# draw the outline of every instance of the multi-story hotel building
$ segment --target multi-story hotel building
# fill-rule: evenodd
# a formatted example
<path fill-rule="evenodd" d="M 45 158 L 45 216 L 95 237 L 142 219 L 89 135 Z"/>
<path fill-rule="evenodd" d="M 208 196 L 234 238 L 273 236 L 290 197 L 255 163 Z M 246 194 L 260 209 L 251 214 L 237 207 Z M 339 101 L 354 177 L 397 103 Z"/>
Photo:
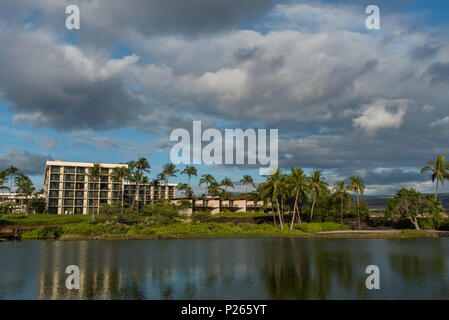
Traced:
<path fill-rule="evenodd" d="M 123 192 L 124 203 L 131 203 L 135 195 L 136 189 L 136 185 L 124 180 L 120 181 L 113 178 L 113 169 L 117 167 L 127 167 L 127 164 L 119 164 L 101 163 L 101 171 L 102 175 L 99 181 L 94 181 L 89 175 L 89 170 L 95 163 L 79 162 L 53 161 L 47 161 L 46 166 L 44 185 L 45 196 L 48 213 L 53 214 L 87 214 L 95 212 L 98 204 L 112 204 L 113 201 L 121 201 L 122 193 Z M 171 199 L 175 198 L 176 183 L 162 184 L 155 185 L 148 183 L 139 186 L 139 193 L 136 197 L 136 206 L 140 207 L 144 205 L 160 199 Z"/>

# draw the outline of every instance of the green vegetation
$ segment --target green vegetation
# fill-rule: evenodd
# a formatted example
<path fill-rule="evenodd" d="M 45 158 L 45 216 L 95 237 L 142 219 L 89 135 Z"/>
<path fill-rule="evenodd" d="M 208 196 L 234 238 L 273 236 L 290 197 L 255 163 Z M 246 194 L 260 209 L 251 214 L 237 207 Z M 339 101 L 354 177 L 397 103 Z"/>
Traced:
<path fill-rule="evenodd" d="M 386 218 L 404 218 L 409 219 L 414 226 L 416 230 L 420 230 L 420 225 L 418 222 L 419 217 L 427 217 L 432 219 L 432 227 L 439 220 L 441 219 L 441 213 L 443 209 L 440 201 L 436 201 L 431 195 L 424 195 L 412 188 L 408 189 L 402 188 L 396 192 L 395 196 L 387 200 L 385 215 Z M 428 222 L 423 224 L 424 228 L 430 227 Z"/>
<path fill-rule="evenodd" d="M 349 230 L 349 227 L 345 225 L 338 224 L 333 222 L 325 222 L 323 223 L 318 223 L 298 224 L 296 228 L 300 230 L 305 232 L 316 233 L 326 231 L 348 230 Z"/>

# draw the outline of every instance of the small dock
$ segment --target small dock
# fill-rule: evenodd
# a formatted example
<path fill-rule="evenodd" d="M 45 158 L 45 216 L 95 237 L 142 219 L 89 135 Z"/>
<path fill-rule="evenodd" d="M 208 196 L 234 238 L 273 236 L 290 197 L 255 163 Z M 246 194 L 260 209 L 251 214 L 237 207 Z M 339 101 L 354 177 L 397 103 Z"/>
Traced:
<path fill-rule="evenodd" d="M 13 241 L 20 240 L 21 238 L 21 230 L 17 228 L 3 228 L 5 229 L 0 229 L 0 241 Z"/>

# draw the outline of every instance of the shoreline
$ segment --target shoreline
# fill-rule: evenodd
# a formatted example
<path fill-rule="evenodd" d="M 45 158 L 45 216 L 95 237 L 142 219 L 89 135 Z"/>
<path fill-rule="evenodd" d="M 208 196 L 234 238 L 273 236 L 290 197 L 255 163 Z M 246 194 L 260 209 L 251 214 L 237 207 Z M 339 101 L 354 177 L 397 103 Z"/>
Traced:
<path fill-rule="evenodd" d="M 342 231 L 327 231 L 316 233 L 286 234 L 195 234 L 179 234 L 168 236 L 146 235 L 106 234 L 99 236 L 87 236 L 76 234 L 65 234 L 57 238 L 51 239 L 23 239 L 19 241 L 45 240 L 46 241 L 96 241 L 107 240 L 111 241 L 118 240 L 172 240 L 195 239 L 204 239 L 259 238 L 293 238 L 316 239 L 412 239 L 449 237 L 449 231 L 427 230 L 344 230 Z"/>

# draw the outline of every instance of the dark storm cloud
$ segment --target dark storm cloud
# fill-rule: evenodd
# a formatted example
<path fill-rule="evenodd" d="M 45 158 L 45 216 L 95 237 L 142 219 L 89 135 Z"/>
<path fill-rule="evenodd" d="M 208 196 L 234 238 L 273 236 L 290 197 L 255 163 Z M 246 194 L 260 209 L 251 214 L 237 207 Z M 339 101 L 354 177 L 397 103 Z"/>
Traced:
<path fill-rule="evenodd" d="M 434 83 L 444 82 L 449 84 L 449 61 L 448 63 L 440 62 L 436 62 L 429 66 L 426 73 L 431 78 L 431 82 Z"/>
<path fill-rule="evenodd" d="M 109 44 L 123 38 L 124 34 L 137 33 L 147 36 L 154 36 L 171 34 L 192 37 L 200 36 L 240 27 L 245 27 L 264 16 L 275 4 L 275 0 L 231 0 L 221 1 L 199 0 L 130 0 L 126 1 L 116 0 L 74 0 L 69 3 L 80 7 L 82 26 L 78 33 L 81 34 L 80 43 L 96 43 Z M 31 22 L 43 27 L 59 32 L 63 31 L 66 16 L 65 9 L 68 3 L 56 0 L 23 0 L 2 4 L 3 8 L 0 12 L 0 17 L 5 19 L 12 23 Z"/>
<path fill-rule="evenodd" d="M 103 129 L 117 128 L 126 125 L 132 119 L 137 118 L 142 106 L 141 101 L 129 91 L 125 87 L 122 79 L 114 74 L 114 68 L 93 57 L 86 56 L 75 48 L 56 44 L 50 35 L 38 32 L 34 33 L 12 34 L 5 28 L 0 34 L 0 39 L 2 46 L 0 53 L 0 87 L 4 93 L 4 98 L 11 103 L 10 109 L 17 114 L 14 118 L 16 123 L 32 123 L 36 126 L 55 128 L 59 130 L 82 129 L 82 128 Z"/>
<path fill-rule="evenodd" d="M 420 59 L 425 59 L 430 58 L 436 55 L 440 49 L 442 44 L 438 43 L 427 43 L 421 46 L 417 46 L 410 49 L 410 54 L 413 58 Z"/>
<path fill-rule="evenodd" d="M 37 127 L 71 131 L 75 129 L 99 130 L 126 127 L 159 136 L 159 149 L 169 147 L 166 142 L 173 128 L 191 129 L 193 120 L 203 120 L 203 128 L 277 128 L 280 135 L 280 165 L 284 168 L 295 166 L 324 169 L 342 178 L 358 170 L 371 183 L 382 185 L 395 181 L 420 180 L 415 171 L 438 153 L 449 152 L 446 139 L 441 134 L 449 116 L 447 109 L 449 64 L 445 56 L 449 45 L 446 37 L 434 38 L 407 16 L 389 15 L 386 9 L 382 14 L 382 28 L 378 33 L 359 29 L 364 13 L 360 9 L 338 4 L 324 5 L 320 1 L 285 3 L 272 7 L 272 1 L 118 1 L 74 1 L 81 9 L 81 31 L 69 32 L 64 29 L 65 3 L 58 0 L 26 0 L 4 3 L 6 10 L 0 12 L 0 89 L 14 114 L 14 123 L 29 123 Z M 74 144 L 127 150 L 135 147 L 93 135 L 75 138 Z"/>
<path fill-rule="evenodd" d="M 5 169 L 11 166 L 18 168 L 24 174 L 33 176 L 38 175 L 44 174 L 45 170 L 45 164 L 47 160 L 52 160 L 52 157 L 49 155 L 42 155 L 33 153 L 25 150 L 21 151 L 15 148 L 8 148 L 4 154 L 0 154 L 0 171 Z"/>

